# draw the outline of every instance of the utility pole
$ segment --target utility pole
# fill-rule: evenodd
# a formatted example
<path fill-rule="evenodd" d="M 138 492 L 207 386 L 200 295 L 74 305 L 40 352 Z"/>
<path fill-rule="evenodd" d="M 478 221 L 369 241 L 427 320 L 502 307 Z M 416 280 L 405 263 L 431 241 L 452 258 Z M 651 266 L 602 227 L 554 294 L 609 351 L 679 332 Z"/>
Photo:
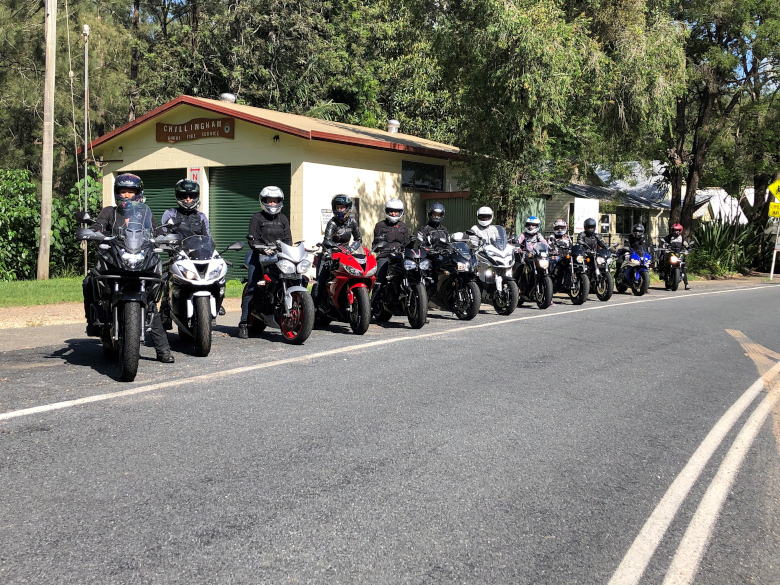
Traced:
<path fill-rule="evenodd" d="M 84 40 L 84 117 L 84 146 L 83 150 L 84 156 L 84 211 L 88 211 L 88 152 L 89 130 L 89 94 L 88 71 L 88 40 L 90 32 L 90 27 L 84 23 L 82 33 Z M 84 248 L 84 271 L 86 276 L 88 269 L 88 256 L 87 245 Z"/>
<path fill-rule="evenodd" d="M 57 0 L 46 0 L 45 5 L 45 71 L 42 169 L 42 188 L 39 253 L 38 257 L 37 276 L 38 280 L 48 280 L 49 274 L 50 240 L 51 230 L 52 183 L 53 173 L 53 116 L 55 81 L 56 53 L 56 22 Z"/>

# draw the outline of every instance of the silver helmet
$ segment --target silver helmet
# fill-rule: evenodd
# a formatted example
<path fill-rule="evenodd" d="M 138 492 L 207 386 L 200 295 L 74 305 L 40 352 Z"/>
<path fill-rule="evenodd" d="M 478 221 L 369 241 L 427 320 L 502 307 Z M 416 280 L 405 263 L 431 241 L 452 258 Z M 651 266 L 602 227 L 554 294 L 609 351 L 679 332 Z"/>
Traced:
<path fill-rule="evenodd" d="M 403 217 L 404 213 L 404 207 L 403 203 L 400 199 L 394 198 L 387 201 L 385 209 L 387 220 L 391 223 L 396 223 Z M 398 215 L 390 215 L 393 213 L 398 213 Z"/>
<path fill-rule="evenodd" d="M 277 215 L 282 210 L 283 206 L 284 194 L 282 190 L 275 186 L 267 186 L 260 192 L 259 199 L 262 207 L 265 212 L 271 215 Z"/>

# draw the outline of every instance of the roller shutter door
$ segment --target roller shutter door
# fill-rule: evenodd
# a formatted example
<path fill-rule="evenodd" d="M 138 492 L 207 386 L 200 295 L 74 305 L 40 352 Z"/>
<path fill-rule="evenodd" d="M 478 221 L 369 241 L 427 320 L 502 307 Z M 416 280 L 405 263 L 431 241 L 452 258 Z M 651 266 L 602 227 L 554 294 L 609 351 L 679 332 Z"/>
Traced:
<path fill-rule="evenodd" d="M 179 169 L 168 169 L 145 171 L 128 171 L 142 178 L 144 185 L 144 192 L 146 199 L 146 203 L 150 208 L 159 225 L 161 221 L 163 213 L 166 209 L 177 206 L 174 192 L 174 187 L 178 181 L 187 177 L 187 168 L 181 168 Z"/>
<path fill-rule="evenodd" d="M 209 169 L 209 218 L 212 235 L 220 251 L 235 241 L 245 242 L 251 216 L 260 210 L 259 193 L 264 187 L 272 185 L 279 187 L 285 194 L 283 212 L 289 219 L 290 203 L 291 165 L 287 164 L 222 167 L 213 167 Z M 227 279 L 236 279 L 246 275 L 246 271 L 240 269 L 247 249 L 241 252 L 227 252 L 224 257 L 235 264 L 229 270 Z"/>

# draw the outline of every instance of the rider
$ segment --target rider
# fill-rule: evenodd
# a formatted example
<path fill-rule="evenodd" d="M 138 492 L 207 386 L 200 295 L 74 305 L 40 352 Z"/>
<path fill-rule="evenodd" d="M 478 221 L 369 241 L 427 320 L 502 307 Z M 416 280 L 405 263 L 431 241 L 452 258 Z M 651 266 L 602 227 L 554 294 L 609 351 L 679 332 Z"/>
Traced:
<path fill-rule="evenodd" d="M 165 226 L 168 221 L 179 222 L 176 226 L 171 228 L 171 232 L 181 234 L 183 238 L 201 235 L 210 237 L 209 223 L 206 215 L 198 210 L 200 199 L 200 187 L 196 181 L 182 179 L 176 183 L 174 191 L 178 206 L 167 209 L 162 216 L 161 224 Z"/>
<path fill-rule="evenodd" d="M 478 225 L 474 225 L 471 229 L 482 241 L 487 242 L 494 240 L 498 237 L 498 230 L 492 224 L 494 214 L 491 208 L 484 205 L 477 210 L 477 215 Z"/>
<path fill-rule="evenodd" d="M 275 247 L 276 241 L 280 240 L 287 245 L 292 245 L 292 237 L 288 218 L 280 213 L 283 207 L 284 194 L 282 190 L 275 186 L 264 187 L 258 196 L 263 210 L 254 213 L 250 220 L 247 238 L 251 245 Z M 241 307 L 242 311 L 239 326 L 238 337 L 245 340 L 248 336 L 248 320 L 252 301 L 257 287 L 257 283 L 264 275 L 261 263 L 261 252 L 257 250 L 251 250 L 248 254 L 247 264 L 248 270 L 247 282 L 242 299 Z"/>
<path fill-rule="evenodd" d="M 525 229 L 518 239 L 517 243 L 525 252 L 535 252 L 538 244 L 543 244 L 548 245 L 547 241 L 540 232 L 541 221 L 535 216 L 531 216 L 526 220 Z"/>
<path fill-rule="evenodd" d="M 595 251 L 599 248 L 606 249 L 609 247 L 596 232 L 596 228 L 597 224 L 595 218 L 587 218 L 584 223 L 584 231 L 578 234 L 577 243 L 591 250 Z"/>
<path fill-rule="evenodd" d="M 568 234 L 568 223 L 562 219 L 557 219 L 554 223 L 553 237 L 549 241 L 550 246 L 553 247 L 561 246 L 571 248 L 573 242 L 571 238 Z"/>
<path fill-rule="evenodd" d="M 632 228 L 632 232 L 624 241 L 623 247 L 618 250 L 618 255 L 616 263 L 616 269 L 619 270 L 622 265 L 624 257 L 631 250 L 635 250 L 640 256 L 643 256 L 646 250 L 645 235 L 645 229 L 643 225 L 637 222 Z"/>
<path fill-rule="evenodd" d="M 326 226 L 323 238 L 322 247 L 317 264 L 317 280 L 314 286 L 316 290 L 312 296 L 316 306 L 320 308 L 325 297 L 326 286 L 330 276 L 330 250 L 340 245 L 347 244 L 352 240 L 359 244 L 363 244 L 357 219 L 352 216 L 353 200 L 349 195 L 339 194 L 333 197 L 331 202 L 332 216 Z"/>
<path fill-rule="evenodd" d="M 130 209 L 133 203 L 143 203 L 145 199 L 143 193 L 143 183 L 139 176 L 127 173 L 117 176 L 114 185 L 114 196 L 117 206 L 107 206 L 102 209 L 91 229 L 111 235 L 120 227 L 126 223 L 125 211 Z M 151 327 L 150 334 L 156 350 L 158 361 L 165 363 L 174 363 L 166 333 L 155 304 L 151 302 L 147 310 L 151 316 Z M 90 320 L 90 310 L 94 297 L 94 286 L 92 274 L 88 274 L 83 281 L 83 288 L 85 315 L 88 323 L 86 331 L 88 336 L 100 336 L 100 329 Z M 152 215 L 151 220 L 153 230 L 157 227 L 156 221 Z"/>
<path fill-rule="evenodd" d="M 387 264 L 390 254 L 406 246 L 410 240 L 407 227 L 401 219 L 404 214 L 403 202 L 396 197 L 387 201 L 385 209 L 386 218 L 378 222 L 374 229 L 373 239 L 375 244 L 379 241 L 386 241 L 389 245 L 379 251 L 377 255 L 377 274 L 372 293 L 372 302 L 377 299 L 379 291 L 386 282 L 388 268 Z"/>
<path fill-rule="evenodd" d="M 671 226 L 670 233 L 660 239 L 673 250 L 677 252 L 690 250 L 690 243 L 684 239 L 682 234 L 683 228 L 681 224 L 677 223 Z M 685 290 L 691 290 L 687 278 L 687 273 L 683 267 L 681 275 L 685 285 Z"/>
<path fill-rule="evenodd" d="M 430 205 L 428 212 L 428 223 L 418 229 L 417 238 L 421 243 L 428 244 L 434 247 L 440 244 L 442 239 L 446 242 L 449 242 L 450 237 L 448 229 L 442 223 L 445 212 L 444 206 L 439 203 L 434 203 Z"/>

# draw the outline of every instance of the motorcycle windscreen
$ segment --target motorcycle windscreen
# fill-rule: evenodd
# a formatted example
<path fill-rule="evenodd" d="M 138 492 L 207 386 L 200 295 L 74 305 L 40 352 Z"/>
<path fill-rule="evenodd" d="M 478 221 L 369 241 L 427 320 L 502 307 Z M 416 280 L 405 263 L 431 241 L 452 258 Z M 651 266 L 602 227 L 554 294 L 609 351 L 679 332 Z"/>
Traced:
<path fill-rule="evenodd" d="M 135 253 L 141 250 L 145 242 L 149 241 L 152 236 L 152 213 L 149 207 L 142 203 L 134 202 L 124 209 L 124 215 L 125 225 L 120 227 L 118 236 L 124 241 L 126 251 L 130 253 Z"/>
<path fill-rule="evenodd" d="M 182 246 L 188 256 L 192 260 L 209 260 L 212 258 L 214 250 L 214 242 L 211 237 L 199 235 L 200 236 L 189 236 L 182 241 Z"/>
<path fill-rule="evenodd" d="M 359 260 L 361 259 L 365 260 L 365 253 L 362 244 L 356 241 L 354 241 L 346 247 L 354 257 Z"/>
<path fill-rule="evenodd" d="M 300 262 L 308 256 L 304 245 L 302 242 L 295 246 L 288 245 L 282 242 L 278 242 L 279 251 L 279 255 L 281 258 L 290 260 L 296 263 Z"/>
<path fill-rule="evenodd" d="M 490 242 L 489 243 L 498 249 L 502 251 L 506 249 L 508 240 L 506 232 L 504 226 L 492 226 L 495 228 L 495 232 L 491 234 Z"/>
<path fill-rule="evenodd" d="M 578 244 L 576 244 L 572 247 L 571 252 L 571 254 L 576 257 L 577 256 L 584 255 L 585 253 L 582 245 Z"/>
<path fill-rule="evenodd" d="M 471 252 L 468 246 L 465 242 L 453 242 L 452 245 L 454 249 L 466 259 L 471 259 Z"/>

